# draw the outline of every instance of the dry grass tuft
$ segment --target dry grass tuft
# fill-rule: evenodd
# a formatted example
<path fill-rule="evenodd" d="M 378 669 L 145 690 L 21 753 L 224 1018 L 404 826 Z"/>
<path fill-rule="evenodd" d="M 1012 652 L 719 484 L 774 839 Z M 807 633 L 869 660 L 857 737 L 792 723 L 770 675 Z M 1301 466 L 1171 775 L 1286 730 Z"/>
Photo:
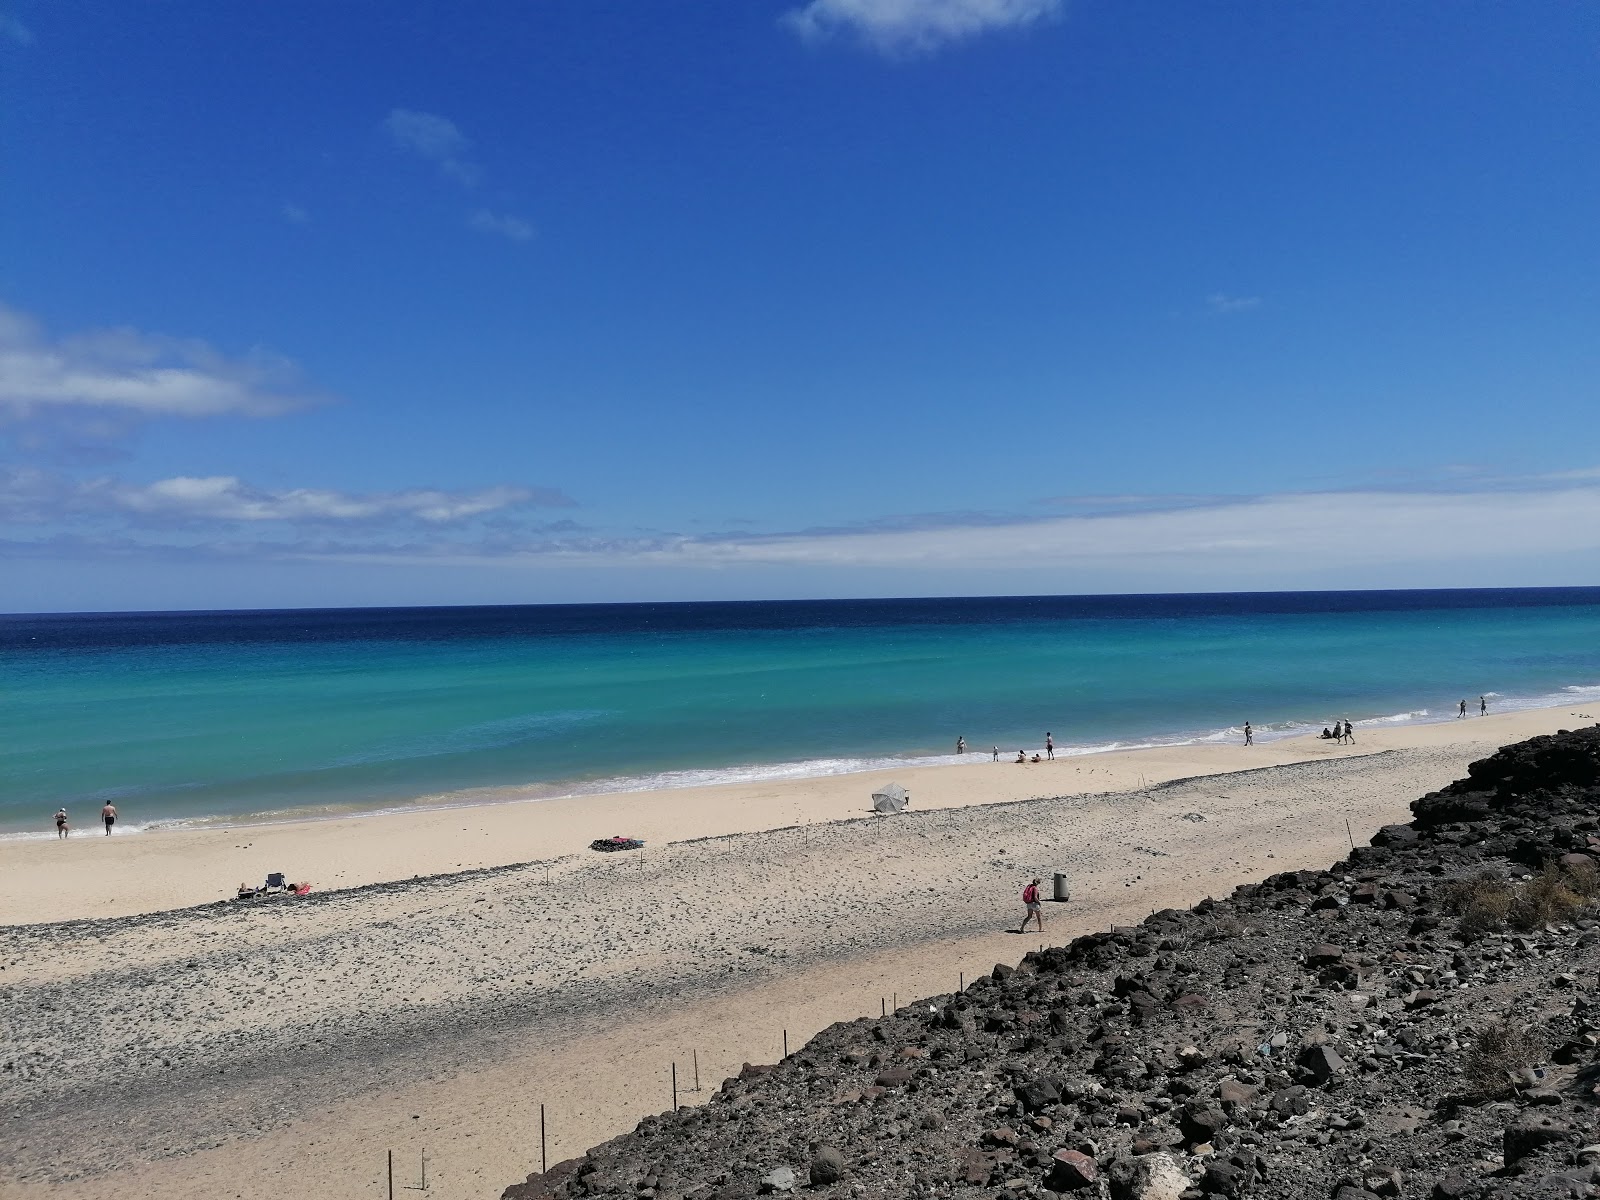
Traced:
<path fill-rule="evenodd" d="M 1525 931 L 1539 929 L 1548 924 L 1570 921 L 1585 905 L 1583 897 L 1570 886 L 1571 878 L 1568 872 L 1555 864 L 1550 864 L 1531 880 L 1517 889 L 1509 915 L 1514 928 Z"/>
<path fill-rule="evenodd" d="M 1459 918 L 1459 936 L 1469 941 L 1512 928 L 1522 931 L 1536 930 L 1550 924 L 1570 921 L 1600 896 L 1600 873 L 1592 866 L 1566 868 L 1551 864 L 1524 885 L 1514 885 L 1489 871 L 1469 879 L 1454 880 L 1440 889 L 1440 901 L 1445 910 Z"/>
<path fill-rule="evenodd" d="M 1445 910 L 1460 918 L 1459 927 L 1461 936 L 1469 941 L 1504 929 L 1511 912 L 1515 894 L 1514 889 L 1503 879 L 1490 872 L 1468 879 L 1454 880 L 1441 889 L 1441 901 Z"/>
<path fill-rule="evenodd" d="M 1510 1095 L 1516 1088 L 1518 1072 L 1544 1062 L 1549 1049 L 1547 1040 L 1541 1032 L 1502 1021 L 1479 1030 L 1466 1056 L 1464 1070 L 1469 1091 L 1473 1096 L 1484 1099 L 1497 1099 Z"/>

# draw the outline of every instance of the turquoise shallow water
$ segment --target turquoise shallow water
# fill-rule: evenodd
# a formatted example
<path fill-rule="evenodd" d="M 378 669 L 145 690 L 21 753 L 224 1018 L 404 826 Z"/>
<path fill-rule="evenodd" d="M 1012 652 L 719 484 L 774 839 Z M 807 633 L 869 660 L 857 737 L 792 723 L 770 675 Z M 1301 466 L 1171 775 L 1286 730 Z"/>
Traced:
<path fill-rule="evenodd" d="M 1449 719 L 1459 698 L 1490 694 L 1493 709 L 1600 700 L 1600 588 L 1503 591 L 865 601 L 0 617 L 0 834 L 48 833 L 50 812 L 64 803 L 83 824 L 106 798 L 115 799 L 129 831 L 174 822 L 253 819 L 458 800 L 466 789 L 493 787 L 549 794 L 825 773 L 949 755 L 958 734 L 974 749 L 1037 747 L 1048 728 L 1064 751 L 1232 737 L 1247 718 L 1267 737 L 1330 723 Z"/>

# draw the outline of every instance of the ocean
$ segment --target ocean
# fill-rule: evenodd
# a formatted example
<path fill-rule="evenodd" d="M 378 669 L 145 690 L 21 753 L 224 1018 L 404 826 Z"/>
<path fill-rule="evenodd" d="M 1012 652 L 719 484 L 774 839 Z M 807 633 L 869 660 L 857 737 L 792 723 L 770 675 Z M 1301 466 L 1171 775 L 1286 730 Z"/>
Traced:
<path fill-rule="evenodd" d="M 1062 753 L 1234 739 L 1247 719 L 1263 740 L 1350 721 L 1398 723 L 1453 719 L 1457 701 L 1487 695 L 1492 711 L 1553 704 L 1600 705 L 1600 588 L 873 600 L 0 616 L 0 836 L 53 836 L 51 813 L 64 804 L 81 826 L 110 798 L 123 813 L 118 832 L 187 824 L 250 822 L 407 807 L 819 775 L 901 764 L 953 761 L 957 736 L 975 753 L 1039 748 L 1048 729 Z"/>

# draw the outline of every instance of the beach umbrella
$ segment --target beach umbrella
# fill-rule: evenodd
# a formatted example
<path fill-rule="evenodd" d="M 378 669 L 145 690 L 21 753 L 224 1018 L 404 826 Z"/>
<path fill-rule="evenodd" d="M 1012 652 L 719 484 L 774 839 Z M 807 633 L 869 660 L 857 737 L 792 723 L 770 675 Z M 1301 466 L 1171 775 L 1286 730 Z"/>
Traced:
<path fill-rule="evenodd" d="M 891 783 L 872 793 L 873 808 L 877 813 L 884 814 L 898 813 L 905 809 L 909 801 L 909 792 L 898 784 Z"/>

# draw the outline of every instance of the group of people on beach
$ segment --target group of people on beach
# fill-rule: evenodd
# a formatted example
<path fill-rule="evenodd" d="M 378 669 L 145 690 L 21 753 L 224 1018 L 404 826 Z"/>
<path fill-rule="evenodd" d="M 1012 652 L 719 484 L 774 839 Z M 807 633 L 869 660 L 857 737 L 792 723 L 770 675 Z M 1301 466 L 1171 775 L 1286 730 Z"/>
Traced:
<path fill-rule="evenodd" d="M 1341 744 L 1354 744 L 1353 728 L 1347 719 L 1342 721 L 1335 720 L 1331 728 L 1324 727 L 1320 737 L 1325 740 L 1335 740 Z"/>
<path fill-rule="evenodd" d="M 1055 759 L 1053 733 L 1046 730 L 1043 755 L 1036 750 L 1030 758 L 1026 751 L 1019 749 L 1013 762 L 1018 764 L 1032 762 L 1052 761 Z M 964 736 L 958 736 L 955 754 L 964 755 L 967 749 Z M 993 745 L 992 750 L 992 762 L 1001 761 L 1001 752 L 998 745 Z"/>
<path fill-rule="evenodd" d="M 67 812 L 64 806 L 56 811 L 54 819 L 59 840 L 69 836 L 71 828 Z M 108 802 L 101 809 L 101 819 L 104 825 L 106 835 L 110 836 L 117 819 L 117 810 L 112 803 Z"/>
<path fill-rule="evenodd" d="M 1467 715 L 1468 707 L 1466 699 L 1462 698 L 1459 702 L 1458 707 L 1457 719 L 1464 719 Z M 1486 696 L 1480 696 L 1479 701 L 1479 716 L 1487 715 Z"/>

